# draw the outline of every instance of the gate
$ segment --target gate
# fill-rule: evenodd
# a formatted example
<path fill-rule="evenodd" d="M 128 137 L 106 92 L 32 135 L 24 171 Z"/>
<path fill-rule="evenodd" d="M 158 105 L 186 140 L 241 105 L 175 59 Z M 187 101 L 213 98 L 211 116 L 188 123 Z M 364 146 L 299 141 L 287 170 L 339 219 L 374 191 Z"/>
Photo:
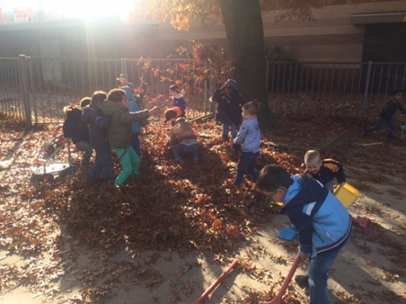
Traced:
<path fill-rule="evenodd" d="M 0 114 L 21 122 L 25 122 L 27 128 L 31 127 L 32 123 L 31 116 L 29 86 L 29 57 L 23 56 L 13 58 L 11 57 L 0 57 Z"/>

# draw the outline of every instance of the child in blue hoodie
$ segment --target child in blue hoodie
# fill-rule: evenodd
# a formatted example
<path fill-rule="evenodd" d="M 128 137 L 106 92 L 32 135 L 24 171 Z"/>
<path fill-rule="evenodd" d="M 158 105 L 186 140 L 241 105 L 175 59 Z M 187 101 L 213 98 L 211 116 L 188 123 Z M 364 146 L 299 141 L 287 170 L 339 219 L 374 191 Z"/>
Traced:
<path fill-rule="evenodd" d="M 260 151 L 261 135 L 259 124 L 257 117 L 257 106 L 255 102 L 249 102 L 243 105 L 243 121 L 237 135 L 233 141 L 241 152 L 240 159 L 238 166 L 237 176 L 235 182 L 235 186 L 240 186 L 245 175 L 249 174 L 254 182 L 258 175 L 256 168 L 256 160 Z"/>
<path fill-rule="evenodd" d="M 142 96 L 138 96 L 134 94 L 134 85 L 126 78 L 124 74 L 120 74 L 120 75 L 117 79 L 120 89 L 125 91 L 128 103 L 128 108 L 129 112 L 137 112 L 142 110 L 140 104 L 140 99 L 142 99 Z M 141 126 L 139 121 L 134 121 L 132 124 L 132 130 L 131 145 L 134 150 L 138 156 L 141 156 L 141 152 L 139 135 L 141 131 Z"/>
<path fill-rule="evenodd" d="M 327 285 L 328 274 L 340 250 L 349 238 L 351 231 L 351 219 L 347 209 L 341 204 L 339 200 L 318 181 L 307 175 L 302 176 L 298 175 L 292 176 L 282 168 L 276 165 L 268 165 L 261 170 L 256 185 L 259 191 L 269 196 L 276 202 L 283 202 L 282 214 L 286 214 L 299 233 L 300 251 L 303 256 L 309 256 L 310 262 L 308 276 L 308 284 L 310 292 L 310 304 L 329 304 Z"/>
<path fill-rule="evenodd" d="M 181 90 L 178 86 L 174 84 L 169 87 L 169 93 L 170 97 L 172 100 L 172 106 L 174 107 L 178 107 L 182 112 L 182 116 L 184 116 L 186 111 L 186 107 L 187 105 Z"/>

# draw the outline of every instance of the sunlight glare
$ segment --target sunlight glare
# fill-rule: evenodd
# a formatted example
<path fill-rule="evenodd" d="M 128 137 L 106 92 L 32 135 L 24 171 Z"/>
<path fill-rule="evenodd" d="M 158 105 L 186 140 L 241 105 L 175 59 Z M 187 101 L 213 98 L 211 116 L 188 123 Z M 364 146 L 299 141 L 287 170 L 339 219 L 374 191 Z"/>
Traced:
<path fill-rule="evenodd" d="M 24 9 L 31 9 L 35 11 L 42 11 L 59 16 L 62 16 L 68 18 L 78 18 L 92 20 L 105 17 L 118 17 L 123 18 L 125 17 L 140 4 L 141 0 L 120 0 L 116 1 L 106 0 L 40 0 L 4 0 L 0 2 L 0 6 L 3 10 Z"/>

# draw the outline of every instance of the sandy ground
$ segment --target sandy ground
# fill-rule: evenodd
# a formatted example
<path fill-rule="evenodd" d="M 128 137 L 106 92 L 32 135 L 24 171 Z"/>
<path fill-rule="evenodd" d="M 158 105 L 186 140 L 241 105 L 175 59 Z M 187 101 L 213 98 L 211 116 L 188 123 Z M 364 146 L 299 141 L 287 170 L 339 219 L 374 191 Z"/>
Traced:
<path fill-rule="evenodd" d="M 255 294 L 268 291 L 287 273 L 296 251 L 297 243 L 277 240 L 277 229 L 288 224 L 287 218 L 277 215 L 267 224 L 257 228 L 256 233 L 240 243 L 237 250 L 229 254 L 215 255 L 199 252 L 149 251 L 131 252 L 123 251 L 111 256 L 101 251 L 87 248 L 70 238 L 68 234 L 62 234 L 61 244 L 63 260 L 54 260 L 52 254 L 43 254 L 40 259 L 33 260 L 28 256 L 16 255 L 5 250 L 0 251 L 0 273 L 6 269 L 27 269 L 40 272 L 42 276 L 55 276 L 50 280 L 33 284 L 29 282 L 29 278 L 19 277 L 9 286 L 0 289 L 0 304 L 47 304 L 80 303 L 144 304 L 151 303 L 192 303 L 222 272 L 233 259 L 237 257 L 246 262 L 246 266 L 234 272 L 214 294 L 209 303 L 241 303 L 244 298 L 251 297 L 252 301 L 247 303 L 255 303 Z M 370 304 L 391 303 L 406 303 L 406 263 L 404 258 L 406 230 L 406 179 L 381 173 L 379 167 L 399 165 L 406 169 L 406 154 L 403 146 L 390 146 L 389 152 L 396 158 L 396 163 L 370 163 L 366 169 L 355 156 L 347 165 L 349 181 L 362 190 L 363 196 L 351 206 L 350 210 L 353 216 L 366 216 L 373 222 L 366 230 L 355 226 L 351 239 L 335 263 L 329 282 L 332 291 L 333 303 L 366 303 Z M 293 282 L 289 292 L 294 293 L 301 303 L 307 303 L 306 293 Z M 374 172 L 379 178 L 372 182 L 361 177 Z M 42 293 L 32 285 L 42 285 Z M 91 283 L 86 284 L 86 278 L 92 277 Z M 378 153 L 373 147 L 370 153 Z M 299 273 L 306 272 L 303 266 Z"/>

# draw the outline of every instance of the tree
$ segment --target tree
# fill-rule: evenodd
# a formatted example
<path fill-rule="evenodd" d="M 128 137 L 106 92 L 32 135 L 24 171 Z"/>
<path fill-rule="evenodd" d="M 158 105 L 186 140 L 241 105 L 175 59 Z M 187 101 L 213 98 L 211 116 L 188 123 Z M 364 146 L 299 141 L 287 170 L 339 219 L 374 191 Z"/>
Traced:
<path fill-rule="evenodd" d="M 204 21 L 217 16 L 221 16 L 224 24 L 232 61 L 235 68 L 235 78 L 240 84 L 242 91 L 247 98 L 259 101 L 261 105 L 261 113 L 262 121 L 266 122 L 270 114 L 266 89 L 266 66 L 264 36 L 261 9 L 283 9 L 289 12 L 288 16 L 311 16 L 311 7 L 319 7 L 324 5 L 351 2 L 355 1 L 364 2 L 365 0 L 254 0 L 149 0 L 149 6 L 153 14 L 162 20 L 170 22 L 176 29 L 185 30 L 189 28 L 193 19 L 197 17 Z"/>

